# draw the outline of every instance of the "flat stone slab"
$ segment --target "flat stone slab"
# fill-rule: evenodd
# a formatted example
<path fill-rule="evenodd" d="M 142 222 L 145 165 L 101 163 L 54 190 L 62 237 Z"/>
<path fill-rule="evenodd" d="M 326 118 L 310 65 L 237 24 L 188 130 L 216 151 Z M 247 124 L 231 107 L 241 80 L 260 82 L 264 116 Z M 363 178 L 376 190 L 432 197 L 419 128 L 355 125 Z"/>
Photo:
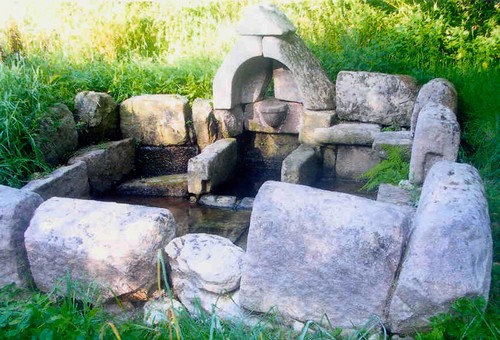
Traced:
<path fill-rule="evenodd" d="M 346 194 L 321 190 L 299 185 L 269 181 L 262 186 L 255 200 L 249 234 L 240 287 L 240 304 L 248 310 L 266 313 L 273 307 L 287 317 L 304 322 L 308 320 L 321 321 L 326 314 L 332 325 L 349 329 L 356 325 L 363 325 L 374 315 L 383 317 L 394 279 L 402 254 L 411 220 L 405 209 L 389 204 L 382 203 Z"/>
<path fill-rule="evenodd" d="M 337 155 L 335 167 L 337 177 L 345 179 L 354 179 L 359 180 L 360 176 L 369 170 L 374 166 L 380 162 L 380 158 L 378 154 L 373 151 L 371 147 L 361 146 L 351 146 L 339 145 L 337 149 Z"/>
<path fill-rule="evenodd" d="M 380 131 L 381 127 L 376 124 L 352 123 L 342 123 L 326 128 L 318 128 L 313 131 L 313 139 L 319 144 L 334 144 L 357 145 L 372 145 L 375 137 Z"/>
<path fill-rule="evenodd" d="M 81 161 L 85 162 L 87 166 L 87 170 L 91 194 L 96 195 L 101 195 L 112 188 L 134 170 L 135 162 L 135 149 L 133 140 L 131 138 L 114 142 L 110 142 L 80 150 L 78 154 L 70 159 L 67 163 L 71 165 Z"/>
<path fill-rule="evenodd" d="M 12 188 L 0 184 L 0 288 L 13 283 L 22 287 L 28 287 L 31 282 L 31 276 L 26 251 L 24 244 L 24 233 L 27 228 L 36 208 L 43 202 L 43 198 L 36 193 Z"/>
<path fill-rule="evenodd" d="M 220 208 L 235 209 L 237 202 L 237 197 L 235 196 L 227 196 L 217 195 L 205 194 L 207 195 L 203 195 L 199 200 L 198 203 L 204 206 L 216 208 Z"/>
<path fill-rule="evenodd" d="M 34 192 L 40 195 L 45 200 L 55 196 L 59 197 L 78 198 L 85 198 L 89 197 L 89 183 L 86 163 L 82 161 L 79 161 L 71 165 L 62 167 L 57 169 L 45 177 L 43 178 L 31 181 L 22 188 L 22 190 Z"/>
<path fill-rule="evenodd" d="M 411 192 L 400 187 L 389 184 L 381 184 L 378 189 L 377 197 L 377 201 L 382 202 L 390 203 L 402 206 L 413 206 L 414 199 Z"/>
<path fill-rule="evenodd" d="M 413 141 L 413 137 L 411 131 L 386 131 L 375 134 L 374 139 L 372 146 L 372 149 L 378 153 L 381 158 L 387 158 L 387 152 L 385 149 L 386 146 L 393 147 L 394 146 L 402 148 L 406 156 L 410 159 L 411 150 Z"/>
<path fill-rule="evenodd" d="M 106 299 L 142 290 L 146 291 L 157 282 L 156 273 L 157 252 L 173 239 L 175 234 L 175 220 L 169 210 L 165 209 L 105 202 L 54 197 L 44 202 L 36 211 L 25 234 L 25 242 L 32 273 L 37 287 L 44 292 L 49 292 L 59 286 L 64 293 L 65 282 L 64 277 L 69 273 L 71 279 L 83 282 L 96 288 L 96 294 Z M 75 291 L 77 299 L 80 292 Z"/>
<path fill-rule="evenodd" d="M 410 334 L 427 328 L 430 318 L 440 313 L 451 313 L 451 304 L 457 299 L 464 297 L 471 298 L 481 296 L 487 299 L 491 281 L 492 257 L 493 252 L 488 205 L 482 181 L 476 169 L 470 165 L 441 160 L 433 166 L 428 174 L 423 186 L 421 196 L 413 225 L 413 229 L 390 308 L 389 318 L 391 332 L 405 334 Z"/>
<path fill-rule="evenodd" d="M 187 186 L 187 174 L 172 174 L 174 175 L 169 175 L 146 178 L 134 179 L 121 184 L 116 189 L 118 193 L 128 195 L 154 196 L 177 197 L 184 197 L 188 195 Z"/>
<path fill-rule="evenodd" d="M 195 157 L 190 159 L 188 165 L 188 192 L 194 194 L 201 194 L 210 192 L 214 188 L 227 180 L 236 165 L 237 151 L 236 139 L 229 138 L 220 140 L 206 147 L 203 152 Z"/>
<path fill-rule="evenodd" d="M 411 77 L 402 75 L 393 75 L 369 72 L 340 71 L 337 77 L 336 86 L 336 94 L 337 112 L 340 119 L 351 121 L 355 121 L 380 124 L 389 126 L 394 125 L 405 127 L 409 127 L 412 113 L 417 94 L 419 89 L 416 80 Z"/>
<path fill-rule="evenodd" d="M 283 162 L 281 170 L 281 181 L 284 182 L 298 184 L 310 185 L 316 182 L 321 168 L 320 159 L 317 157 L 315 148 L 308 145 L 302 144 L 287 157 Z"/>

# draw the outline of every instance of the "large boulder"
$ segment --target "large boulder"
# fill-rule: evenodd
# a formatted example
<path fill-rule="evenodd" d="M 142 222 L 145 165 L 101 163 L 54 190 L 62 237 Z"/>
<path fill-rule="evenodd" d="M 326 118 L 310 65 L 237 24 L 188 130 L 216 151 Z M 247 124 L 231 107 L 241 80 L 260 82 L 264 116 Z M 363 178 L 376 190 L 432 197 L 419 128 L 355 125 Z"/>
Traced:
<path fill-rule="evenodd" d="M 66 105 L 62 104 L 59 104 L 50 108 L 47 113 L 41 121 L 39 125 L 39 131 L 36 138 L 36 142 L 41 151 L 46 162 L 54 166 L 55 166 L 65 161 L 66 157 L 78 147 L 78 133 L 76 128 L 76 124 L 74 120 L 73 115 Z"/>
<path fill-rule="evenodd" d="M 120 108 L 120 125 L 122 133 L 125 138 L 131 137 L 142 144 L 154 146 L 184 145 L 191 142 L 192 135 L 187 122 L 191 120 L 191 110 L 187 98 L 179 95 L 175 95 L 158 94 L 156 95 L 144 95 L 132 97 L 121 103 Z"/>
<path fill-rule="evenodd" d="M 86 162 L 78 161 L 71 165 L 60 167 L 45 177 L 31 181 L 21 189 L 23 190 L 35 192 L 41 196 L 45 200 L 55 196 L 59 197 L 78 198 L 85 198 L 89 196 L 89 185 Z"/>
<path fill-rule="evenodd" d="M 487 299 L 491 280 L 492 252 L 492 240 L 487 202 L 482 182 L 476 169 L 469 165 L 445 161 L 440 161 L 432 167 L 424 183 L 418 208 L 415 217 L 413 229 L 390 307 L 390 327 L 392 332 L 406 334 L 410 334 L 425 329 L 431 317 L 440 313 L 451 311 L 451 304 L 457 299 L 463 297 L 476 297 L 481 296 Z"/>
<path fill-rule="evenodd" d="M 134 170 L 135 160 L 135 151 L 134 144 L 132 139 L 125 139 L 125 140 L 114 142 L 110 142 L 96 146 L 93 146 L 79 151 L 79 154 L 71 158 L 68 163 L 71 165 L 81 161 L 87 164 L 87 170 L 91 194 L 96 195 L 100 195 L 112 188 L 122 180 L 126 176 Z"/>
<path fill-rule="evenodd" d="M 409 176 L 410 181 L 417 184 L 423 183 L 426 176 L 431 167 L 440 160 L 456 161 L 460 143 L 460 128 L 455 113 L 448 107 L 441 104 L 429 103 L 420 112 L 415 131 L 411 154 Z"/>
<path fill-rule="evenodd" d="M 75 98 L 75 120 L 78 126 L 79 138 L 81 144 L 91 144 L 101 142 L 107 140 L 114 140 L 119 138 L 120 133 L 118 121 L 118 106 L 115 100 L 109 94 L 91 91 L 84 91 L 78 93 Z"/>
<path fill-rule="evenodd" d="M 343 71 L 338 74 L 336 84 L 336 93 L 337 111 L 339 118 L 348 121 L 356 121 L 374 123 L 384 125 L 395 125 L 409 127 L 411 119 L 412 112 L 418 91 L 418 86 L 415 79 L 408 76 L 400 75 L 393 75 L 369 72 L 363 72 Z"/>
<path fill-rule="evenodd" d="M 457 110 L 458 95 L 453 84 L 447 80 L 442 78 L 436 78 L 423 85 L 418 94 L 413 110 L 411 120 L 411 132 L 414 133 L 416 126 L 419 114 L 423 107 L 429 103 L 434 103 L 441 104 L 447 107 L 456 114 Z"/>
<path fill-rule="evenodd" d="M 31 275 L 24 245 L 24 233 L 27 228 L 36 208 L 43 202 L 43 198 L 37 194 L 32 192 L 20 190 L 0 185 L 0 288 L 6 285 L 13 283 L 23 287 L 28 287 L 31 280 Z"/>
<path fill-rule="evenodd" d="M 172 270 L 171 277 L 175 294 L 186 308 L 192 313 L 196 314 L 200 312 L 197 308 L 197 300 L 202 309 L 210 314 L 214 305 L 216 314 L 223 318 L 233 318 L 241 317 L 242 313 L 234 296 L 239 289 L 244 251 L 227 239 L 216 235 L 200 234 L 189 234 L 173 240 L 165 248 Z M 232 296 L 234 301 L 231 301 Z"/>
<path fill-rule="evenodd" d="M 351 329 L 355 325 L 363 325 L 373 315 L 384 317 L 386 305 L 402 255 L 411 218 L 406 209 L 342 193 L 325 191 L 304 186 L 278 182 L 266 182 L 261 188 L 254 202 L 240 289 L 240 303 L 243 308 L 264 313 L 275 307 L 287 317 L 304 322 L 308 320 L 323 321 L 326 314 L 332 325 Z"/>
<path fill-rule="evenodd" d="M 80 281 L 95 287 L 97 292 L 103 299 L 148 289 L 157 282 L 156 268 L 157 254 L 175 236 L 175 222 L 170 210 L 132 205 L 54 197 L 43 203 L 36 211 L 25 234 L 25 243 L 33 277 L 38 288 L 43 291 L 48 292 L 59 286 L 64 290 L 65 282 L 62 278 L 69 274 L 72 280 Z"/>

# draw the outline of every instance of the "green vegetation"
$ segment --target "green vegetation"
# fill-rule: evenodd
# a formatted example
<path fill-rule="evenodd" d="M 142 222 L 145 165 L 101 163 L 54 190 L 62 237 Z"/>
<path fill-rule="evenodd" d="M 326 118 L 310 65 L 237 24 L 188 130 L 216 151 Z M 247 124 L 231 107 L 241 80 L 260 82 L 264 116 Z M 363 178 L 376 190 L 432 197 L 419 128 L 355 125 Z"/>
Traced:
<path fill-rule="evenodd" d="M 368 182 L 360 189 L 365 190 L 372 190 L 377 188 L 381 183 L 393 184 L 397 185 L 402 180 L 408 179 L 409 167 L 409 163 L 408 156 L 401 147 L 393 146 L 384 146 L 387 157 L 360 177 Z"/>
<path fill-rule="evenodd" d="M 211 83 L 215 72 L 236 39 L 234 28 L 244 6 L 260 1 L 198 0 L 149 2 L 77 1 L 25 1 L 1 5 L 0 18 L 0 183 L 20 188 L 34 173 L 49 170 L 35 143 L 39 122 L 51 105 L 61 102 L 73 109 L 73 99 L 77 92 L 87 90 L 108 92 L 118 101 L 141 93 L 179 93 L 192 100 L 197 97 L 211 97 Z M 479 169 L 486 185 L 494 238 L 494 261 L 500 262 L 500 113 L 498 94 L 500 75 L 499 59 L 500 53 L 500 6 L 497 1 L 439 0 L 308 0 L 293 2 L 275 1 L 297 26 L 298 32 L 318 58 L 333 81 L 340 70 L 361 70 L 407 74 L 424 83 L 435 77 L 445 77 L 455 84 L 459 97 L 458 118 L 462 128 L 461 161 L 471 163 Z M 22 314 L 31 308 L 33 315 L 23 319 L 18 313 L 19 327 L 36 318 L 40 306 L 53 311 L 53 317 L 63 314 L 63 304 L 55 304 L 46 295 L 36 295 L 18 303 L 2 298 L 2 308 L 12 307 Z M 495 316 L 499 320 L 499 296 L 497 291 L 490 300 L 487 317 Z M 12 314 L 0 313 L 0 325 L 4 331 L 6 323 L 12 326 Z M 97 313 L 91 319 L 101 325 L 104 319 Z M 91 308 L 82 329 L 94 323 L 88 319 Z M 42 332 L 41 324 L 35 328 Z M 95 330 L 89 336 L 100 333 Z"/>

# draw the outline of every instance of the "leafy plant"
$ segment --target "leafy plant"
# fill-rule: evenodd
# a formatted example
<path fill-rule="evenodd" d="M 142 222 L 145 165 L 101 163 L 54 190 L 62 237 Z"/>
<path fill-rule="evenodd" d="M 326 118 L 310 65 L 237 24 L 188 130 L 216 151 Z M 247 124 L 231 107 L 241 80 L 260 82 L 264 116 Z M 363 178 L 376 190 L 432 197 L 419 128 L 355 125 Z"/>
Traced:
<path fill-rule="evenodd" d="M 373 190 L 383 183 L 393 184 L 397 184 L 402 180 L 408 178 L 409 170 L 409 164 L 407 160 L 408 156 L 401 147 L 393 146 L 384 146 L 384 149 L 387 155 L 387 158 L 383 160 L 378 164 L 373 167 L 361 176 L 361 179 L 367 180 L 366 184 L 360 190 Z"/>

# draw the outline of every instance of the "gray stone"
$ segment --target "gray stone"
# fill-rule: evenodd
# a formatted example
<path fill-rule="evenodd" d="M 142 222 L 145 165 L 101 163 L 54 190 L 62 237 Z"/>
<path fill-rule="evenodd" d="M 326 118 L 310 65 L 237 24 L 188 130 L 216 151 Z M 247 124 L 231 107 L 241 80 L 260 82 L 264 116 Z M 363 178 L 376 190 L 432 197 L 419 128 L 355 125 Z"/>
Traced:
<path fill-rule="evenodd" d="M 125 139 L 125 140 L 114 142 L 110 142 L 80 150 L 79 154 L 71 158 L 68 162 L 69 165 L 82 161 L 86 163 L 91 195 L 100 195 L 112 188 L 126 176 L 132 172 L 134 168 L 134 144 L 132 139 Z"/>
<path fill-rule="evenodd" d="M 197 143 L 198 147 L 202 150 L 207 146 L 213 143 L 217 140 L 217 133 L 218 129 L 217 122 L 213 113 L 212 105 L 210 100 L 204 99 L 196 98 L 193 103 L 192 113 L 193 117 L 193 126 L 195 131 Z"/>
<path fill-rule="evenodd" d="M 174 298 L 170 298 L 165 294 L 155 298 L 148 301 L 144 304 L 144 323 L 149 326 L 155 326 L 161 324 L 167 324 L 173 321 L 173 313 L 178 314 L 185 309 L 183 305 L 179 301 Z"/>
<path fill-rule="evenodd" d="M 413 109 L 411 120 L 411 132 L 414 133 L 417 123 L 419 113 L 424 106 L 429 103 L 434 103 L 441 104 L 449 108 L 456 114 L 457 112 L 457 103 L 458 99 L 457 93 L 453 84 L 447 80 L 442 78 L 437 78 L 430 81 L 423 86 L 422 87 L 419 92 Z"/>
<path fill-rule="evenodd" d="M 262 63 L 266 63 L 262 57 L 262 38 L 257 36 L 242 36 L 236 43 L 226 57 L 214 76 L 213 87 L 214 110 L 229 110 L 241 103 L 242 92 L 248 78 L 244 77 L 249 73 L 249 69 L 254 62 L 258 66 L 262 66 Z M 262 95 L 268 82 L 255 83 L 255 78 L 251 86 L 247 86 L 247 91 L 258 94 L 257 98 Z"/>
<path fill-rule="evenodd" d="M 269 98 L 255 103 L 246 105 L 244 114 L 245 116 L 245 128 L 249 131 L 272 133 L 279 133 L 298 134 L 301 118 L 304 110 L 302 104 L 282 101 L 273 98 Z"/>
<path fill-rule="evenodd" d="M 317 59 L 307 47 L 303 40 L 295 34 L 292 33 L 282 37 L 267 36 L 262 39 L 262 49 L 264 57 L 274 59 L 280 62 L 288 68 L 295 76 L 295 80 L 302 95 L 304 108 L 311 110 L 328 110 L 335 109 L 335 86 L 330 80 Z"/>
<path fill-rule="evenodd" d="M 337 148 L 334 146 L 330 146 L 332 147 L 328 147 L 324 148 L 323 153 L 323 167 L 322 172 L 323 178 L 328 179 L 334 178 L 335 177 L 335 173 L 337 152 Z"/>
<path fill-rule="evenodd" d="M 288 68 L 282 64 L 274 60 L 273 65 L 273 73 L 274 95 L 275 98 L 281 100 L 293 102 L 303 103 L 303 97 L 298 86 L 294 76 L 292 72 Z"/>
<path fill-rule="evenodd" d="M 222 139 L 206 147 L 201 154 L 189 160 L 188 167 L 188 192 L 197 195 L 207 193 L 228 179 L 233 170 L 236 165 L 237 155 L 237 145 L 235 139 Z"/>
<path fill-rule="evenodd" d="M 336 88 L 336 94 L 337 112 L 340 119 L 351 121 L 356 121 L 374 123 L 385 125 L 394 125 L 406 127 L 410 127 L 411 116 L 418 90 L 418 86 L 415 80 L 409 76 L 399 75 L 391 75 L 379 73 L 367 72 L 363 72 L 342 71 L 337 75 Z"/>
<path fill-rule="evenodd" d="M 22 190 L 34 192 L 40 195 L 45 200 L 55 196 L 59 197 L 78 198 L 85 198 L 89 197 L 89 184 L 87 170 L 87 166 L 85 162 L 79 161 L 71 165 L 58 168 L 44 178 L 33 180 L 23 187 Z"/>
<path fill-rule="evenodd" d="M 236 208 L 238 210 L 252 210 L 253 207 L 254 199 L 253 197 L 246 197 L 242 199 L 241 200 L 237 205 Z"/>
<path fill-rule="evenodd" d="M 299 129 L 299 142 L 307 144 L 315 145 L 317 144 L 314 137 L 314 132 L 316 128 L 326 128 L 330 127 L 336 118 L 336 112 L 333 110 L 320 111 L 316 111 L 304 110 L 302 116 L 301 123 Z"/>
<path fill-rule="evenodd" d="M 120 125 L 122 133 L 125 138 L 131 137 L 142 144 L 156 146 L 183 145 L 191 142 L 191 134 L 190 127 L 186 123 L 191 120 L 191 112 L 187 98 L 177 95 L 155 94 L 157 95 L 144 95 L 132 97 L 121 103 L 120 108 Z"/>
<path fill-rule="evenodd" d="M 381 161 L 377 153 L 372 150 L 371 147 L 357 146 L 346 146 L 340 145 L 337 150 L 336 167 L 336 176 L 340 178 L 349 179 L 359 179 L 359 177 Z"/>
<path fill-rule="evenodd" d="M 238 307 L 238 289 L 240 284 L 242 263 L 244 251 L 228 240 L 219 236 L 203 234 L 188 234 L 170 242 L 165 249 L 172 271 L 171 275 L 174 293 L 188 310 L 195 315 L 199 314 L 195 301 L 198 300 L 201 308 L 206 312 L 211 313 L 213 307 L 217 316 L 225 319 L 240 318 L 244 312 Z"/>
<path fill-rule="evenodd" d="M 409 131 L 384 131 L 376 134 L 372 145 L 372 149 L 377 152 L 380 157 L 386 160 L 387 156 L 387 152 L 386 147 L 400 147 L 403 151 L 408 160 L 410 159 L 413 140 L 412 133 Z"/>
<path fill-rule="evenodd" d="M 457 159 L 460 140 L 460 128 L 455 115 L 452 110 L 447 107 L 440 104 L 429 103 L 420 111 L 413 142 L 411 154 L 409 178 L 413 183 L 419 184 L 423 183 L 427 173 L 434 164 L 441 160 L 455 161 Z"/>
<path fill-rule="evenodd" d="M 74 120 L 73 115 L 66 105 L 62 104 L 58 104 L 48 110 L 48 112 L 40 122 L 38 134 L 36 138 L 36 142 L 41 151 L 46 162 L 54 166 L 58 165 L 65 160 L 69 153 L 73 152 L 78 146 L 78 133 L 76 128 L 76 124 Z"/>
<path fill-rule="evenodd" d="M 228 138 L 235 137 L 239 135 L 243 132 L 244 122 L 244 114 L 242 109 L 240 105 L 239 105 L 230 110 L 215 110 L 214 115 L 218 125 L 218 136 L 221 138 Z"/>
<path fill-rule="evenodd" d="M 183 197 L 188 196 L 187 185 L 187 174 L 174 174 L 172 175 L 167 175 L 155 177 L 135 179 L 126 182 L 119 185 L 116 190 L 118 193 L 128 195 L 151 196 L 178 197 Z"/>
<path fill-rule="evenodd" d="M 20 190 L 0 185 L 0 288 L 12 283 L 22 287 L 28 287 L 31 280 L 31 276 L 24 243 L 24 233 L 27 228 L 36 208 L 43 202 L 43 198 L 37 194 L 32 192 Z"/>
<path fill-rule="evenodd" d="M 313 133 L 313 138 L 317 144 L 335 144 L 358 145 L 372 145 L 376 134 L 380 132 L 381 128 L 379 125 L 375 124 L 353 123 L 343 123 L 326 128 L 316 128 Z"/>
<path fill-rule="evenodd" d="M 451 305 L 457 298 L 482 296 L 487 299 L 490 286 L 492 263 L 492 240 L 487 202 L 482 181 L 476 169 L 469 165 L 444 161 L 440 161 L 432 167 L 424 183 L 420 200 L 413 225 L 413 229 L 392 301 L 389 315 L 391 331 L 396 333 L 409 334 L 425 329 L 429 324 L 429 318 L 440 313 L 449 313 Z"/>
<path fill-rule="evenodd" d="M 36 211 L 25 234 L 25 243 L 33 277 L 38 288 L 45 292 L 50 292 L 56 287 L 61 287 L 61 292 L 65 292 L 65 280 L 60 280 L 69 273 L 72 280 L 89 284 L 97 289 L 95 293 L 106 299 L 142 290 L 147 290 L 157 282 L 156 271 L 157 253 L 175 236 L 175 221 L 171 213 L 166 209 L 148 207 L 133 205 L 54 197 L 44 202 Z M 79 291 L 75 291 L 76 298 L 81 298 Z"/>
<path fill-rule="evenodd" d="M 271 80 L 272 72 L 272 60 L 262 57 L 257 57 L 247 61 L 237 70 L 235 77 L 241 85 L 240 89 L 235 91 L 239 94 L 239 102 L 242 104 L 252 103 L 263 99 L 266 93 L 267 88 Z"/>
<path fill-rule="evenodd" d="M 314 147 L 302 144 L 287 157 L 283 162 L 281 172 L 281 181 L 284 182 L 298 184 L 310 185 L 316 182 L 319 174 L 321 164 Z"/>
<path fill-rule="evenodd" d="M 355 325 L 362 325 L 374 315 L 383 316 L 387 298 L 390 292 L 401 257 L 410 221 L 405 209 L 395 206 L 341 193 L 325 191 L 304 186 L 278 182 L 266 182 L 261 188 L 255 200 L 243 268 L 240 291 L 241 306 L 252 311 L 266 312 L 275 307 L 287 317 L 304 322 L 308 320 L 321 321 L 327 315 L 332 325 L 351 328 Z"/>
<path fill-rule="evenodd" d="M 237 197 L 235 196 L 228 196 L 216 195 L 206 194 L 202 196 L 201 197 L 198 202 L 199 204 L 204 206 L 216 208 L 221 208 L 234 209 L 236 206 L 237 201 Z"/>
<path fill-rule="evenodd" d="M 411 192 L 400 187 L 389 184 L 380 184 L 377 195 L 377 201 L 395 204 L 401 206 L 413 206 L 414 197 L 413 197 Z"/>
<path fill-rule="evenodd" d="M 285 14 L 278 9 L 274 4 L 259 4 L 257 5 L 250 6 L 244 9 L 243 19 L 240 22 L 237 31 L 240 35 L 275 36 L 282 36 L 296 31 L 296 29 L 292 22 L 287 18 Z"/>
<path fill-rule="evenodd" d="M 153 146 L 138 146 L 136 149 L 136 164 L 137 172 L 140 176 L 151 177 L 165 175 L 186 173 L 189 159 L 195 157 L 199 152 L 197 146 L 165 146 L 161 147 Z"/>
<path fill-rule="evenodd" d="M 112 97 L 106 93 L 90 91 L 84 91 L 77 94 L 75 98 L 75 120 L 78 126 L 79 138 L 81 144 L 97 143 L 107 140 L 119 139 L 118 106 Z"/>

